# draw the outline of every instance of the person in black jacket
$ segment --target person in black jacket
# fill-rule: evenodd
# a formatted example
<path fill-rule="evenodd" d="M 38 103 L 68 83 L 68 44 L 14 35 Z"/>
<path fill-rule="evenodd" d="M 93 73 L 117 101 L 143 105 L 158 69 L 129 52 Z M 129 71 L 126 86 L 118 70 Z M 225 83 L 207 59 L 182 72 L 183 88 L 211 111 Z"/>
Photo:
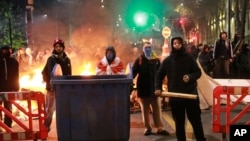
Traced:
<path fill-rule="evenodd" d="M 52 51 L 52 55 L 48 58 L 46 63 L 42 72 L 44 82 L 46 83 L 46 88 L 47 92 L 46 97 L 46 108 L 47 116 L 44 124 L 47 128 L 48 131 L 50 131 L 50 127 L 52 120 L 53 115 L 55 108 L 54 104 L 55 102 L 55 92 L 52 85 L 51 85 L 50 81 L 55 72 L 53 71 L 57 70 L 54 68 L 57 67 L 57 64 L 60 65 L 62 73 L 62 75 L 72 75 L 72 68 L 70 59 L 68 57 L 64 51 L 65 47 L 64 42 L 60 39 L 56 39 L 53 44 L 54 50 Z"/>
<path fill-rule="evenodd" d="M 232 45 L 230 41 L 227 37 L 227 32 L 223 31 L 224 32 L 221 32 L 218 40 L 216 40 L 214 47 L 213 57 L 215 66 L 214 75 L 215 78 L 229 78 L 230 76 L 230 63 L 232 63 L 233 53 Z"/>
<path fill-rule="evenodd" d="M 161 65 L 156 74 L 155 86 L 156 88 L 155 95 L 161 95 L 162 91 L 162 82 L 165 77 L 167 77 L 167 86 L 169 92 L 182 93 L 186 93 L 192 95 L 198 95 L 197 86 L 197 80 L 201 75 L 201 71 L 193 57 L 187 53 L 183 45 L 183 39 L 180 37 L 175 37 L 171 39 L 171 51 L 170 56 L 164 59 Z M 185 128 L 185 119 L 186 115 L 192 126 L 197 141 L 205 141 L 201 118 L 201 111 L 199 103 L 199 98 L 195 99 L 188 99 L 182 98 L 170 97 L 169 102 L 172 114 L 173 119 L 175 122 L 176 136 L 178 141 L 186 141 Z"/>
<path fill-rule="evenodd" d="M 235 62 L 238 78 L 247 79 L 249 79 L 250 73 L 250 54 L 249 45 L 246 43 L 245 42 L 242 46 L 242 47 L 239 53 L 235 58 Z"/>
<path fill-rule="evenodd" d="M 143 120 L 145 128 L 144 135 L 146 136 L 151 134 L 152 133 L 152 129 L 150 121 L 150 105 L 152 108 L 152 113 L 153 117 L 154 125 L 157 129 L 157 134 L 165 135 L 169 135 L 169 133 L 165 130 L 163 130 L 163 124 L 161 118 L 161 105 L 160 98 L 155 95 L 154 94 L 155 86 L 154 88 L 155 74 L 160 65 L 160 61 L 156 54 L 152 51 L 152 44 L 149 42 L 145 42 L 143 48 L 143 54 L 138 57 L 134 62 L 132 67 L 133 77 L 133 78 L 137 77 L 137 82 L 136 82 L 138 98 L 142 113 Z"/>
<path fill-rule="evenodd" d="M 0 48 L 0 84 L 0 92 L 4 92 L 19 91 L 20 86 L 19 83 L 19 64 L 17 60 L 15 58 L 11 57 L 11 53 L 10 49 L 11 49 L 9 45 L 5 45 Z M 12 106 L 11 102 L 7 101 L 1 101 L 0 99 L 0 104 L 4 103 L 4 108 L 10 112 L 12 113 Z M 5 115 L 4 122 L 8 127 L 11 127 L 12 125 L 12 120 L 9 116 Z M 2 116 L 1 113 L 2 113 L 0 110 L 0 117 L 2 120 Z"/>
<path fill-rule="evenodd" d="M 199 62 L 201 65 L 201 66 L 206 74 L 209 75 L 213 74 L 212 73 L 213 67 L 213 59 L 211 53 L 209 51 L 209 46 L 205 44 L 203 47 L 202 51 L 199 53 L 198 58 Z"/>

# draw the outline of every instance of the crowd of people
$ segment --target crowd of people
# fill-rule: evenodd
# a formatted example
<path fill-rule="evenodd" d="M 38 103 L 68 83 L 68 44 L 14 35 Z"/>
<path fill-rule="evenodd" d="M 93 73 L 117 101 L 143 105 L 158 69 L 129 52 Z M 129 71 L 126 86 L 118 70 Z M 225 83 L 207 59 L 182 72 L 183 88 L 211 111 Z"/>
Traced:
<path fill-rule="evenodd" d="M 199 47 L 201 48 L 197 48 L 193 46 L 193 50 L 190 52 L 193 56 L 194 58 L 198 60 L 205 72 L 209 75 L 214 78 L 229 79 L 249 79 L 250 77 L 250 48 L 249 44 L 241 42 L 240 41 L 238 36 L 236 35 L 234 40 L 231 42 L 227 37 L 227 32 L 224 31 L 220 33 L 219 38 L 212 47 L 205 44 L 200 44 Z"/>
<path fill-rule="evenodd" d="M 250 49 L 248 44 L 240 42 L 236 37 L 232 43 L 227 37 L 227 32 L 221 32 L 218 40 L 216 40 L 214 46 L 209 46 L 205 44 L 200 44 L 196 47 L 191 45 L 185 44 L 181 37 L 172 37 L 171 44 L 170 55 L 165 58 L 161 59 L 154 50 L 151 42 L 147 41 L 143 42 L 142 52 L 133 57 L 132 68 L 133 79 L 136 79 L 137 95 L 140 106 L 143 121 L 145 129 L 143 134 L 147 136 L 152 134 L 153 130 L 150 119 L 151 113 L 156 130 L 156 134 L 163 135 L 169 135 L 170 133 L 164 129 L 161 112 L 161 97 L 163 82 L 166 81 L 168 92 L 185 93 L 198 96 L 197 85 L 197 80 L 201 75 L 201 68 L 199 68 L 199 63 L 206 74 L 214 78 L 240 78 L 245 79 L 249 78 L 250 66 Z M 65 50 L 65 46 L 64 41 L 60 39 L 55 39 L 51 50 L 47 49 L 39 51 L 35 55 L 31 53 L 30 48 L 20 48 L 14 53 L 10 46 L 4 46 L 0 48 L 1 53 L 0 68 L 0 92 L 7 91 L 17 91 L 20 89 L 19 82 L 19 73 L 26 72 L 33 66 L 39 64 L 43 64 L 42 76 L 43 74 L 43 80 L 46 84 L 46 112 L 48 113 L 44 124 L 49 132 L 55 107 L 55 91 L 50 83 L 54 69 L 59 65 L 61 69 L 62 75 L 72 75 L 72 68 L 71 59 Z M 184 125 L 186 114 L 188 119 L 193 127 L 195 136 L 198 141 L 205 141 L 201 118 L 201 110 L 199 104 L 199 99 L 169 98 L 169 104 L 173 118 L 175 122 L 176 135 L 178 141 L 182 141 L 186 140 Z M 96 75 L 118 75 L 125 74 L 124 60 L 118 56 L 114 46 L 107 46 L 103 57 L 99 56 L 99 60 L 96 65 Z M 0 101 L 4 103 L 4 107 L 12 113 L 11 103 L 7 101 Z M 4 122 L 7 126 L 11 127 L 12 119 L 5 115 Z M 3 84 L 12 84 L 7 86 Z M 3 116 L 0 115 L 1 120 Z"/>

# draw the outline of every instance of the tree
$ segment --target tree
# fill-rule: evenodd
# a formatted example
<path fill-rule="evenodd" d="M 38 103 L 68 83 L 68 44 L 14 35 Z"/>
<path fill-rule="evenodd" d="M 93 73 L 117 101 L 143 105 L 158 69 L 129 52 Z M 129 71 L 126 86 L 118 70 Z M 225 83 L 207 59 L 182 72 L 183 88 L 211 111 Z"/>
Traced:
<path fill-rule="evenodd" d="M 1 0 L 0 3 L 0 42 L 3 46 L 3 44 L 7 44 L 11 46 L 13 48 L 18 48 L 25 45 L 26 43 L 26 30 L 24 16 L 25 18 L 24 10 L 25 6 L 21 8 L 21 4 L 6 0 Z"/>

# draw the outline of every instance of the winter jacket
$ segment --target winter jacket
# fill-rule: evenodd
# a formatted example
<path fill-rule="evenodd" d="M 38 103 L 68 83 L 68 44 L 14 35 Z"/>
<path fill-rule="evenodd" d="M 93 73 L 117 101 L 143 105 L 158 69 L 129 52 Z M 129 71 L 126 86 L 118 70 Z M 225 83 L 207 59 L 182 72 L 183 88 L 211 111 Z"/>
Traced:
<path fill-rule="evenodd" d="M 136 80 L 137 91 L 138 97 L 142 98 L 144 97 L 148 97 L 155 96 L 154 94 L 155 88 L 154 84 L 155 80 L 155 75 L 160 65 L 160 61 L 159 58 L 149 59 L 146 58 L 144 54 L 143 54 L 137 58 L 133 64 L 132 69 L 133 74 L 133 78 L 135 78 L 138 74 L 137 82 Z"/>
<path fill-rule="evenodd" d="M 167 77 L 167 84 L 168 90 L 169 92 L 186 93 L 198 95 L 197 88 L 197 81 L 196 81 L 201 75 L 201 71 L 193 57 L 185 51 L 184 47 L 182 46 L 181 50 L 177 52 L 173 52 L 175 50 L 172 45 L 172 50 L 169 56 L 163 60 L 163 61 L 156 75 L 156 81 L 155 86 L 156 84 L 156 89 L 162 89 L 162 81 L 166 75 Z M 185 83 L 183 79 L 184 74 L 189 76 L 189 82 Z M 180 99 L 178 98 L 170 98 L 173 99 Z M 172 41 L 173 43 L 173 38 Z"/>
<path fill-rule="evenodd" d="M 18 62 L 15 58 L 11 57 L 4 57 L 6 58 L 0 57 L 0 88 L 0 92 L 17 91 L 18 91 L 20 87 L 19 82 L 19 66 Z"/>
<path fill-rule="evenodd" d="M 224 59 L 229 59 L 233 58 L 233 52 L 231 43 L 228 41 L 230 40 L 226 41 L 222 39 L 220 39 L 216 41 L 214 47 L 213 58 L 216 59 L 219 57 L 223 58 Z"/>
<path fill-rule="evenodd" d="M 52 87 L 50 83 L 51 78 L 53 69 L 56 64 L 59 64 L 61 67 L 63 76 L 64 75 L 72 75 L 72 68 L 70 59 L 67 56 L 65 52 L 64 54 L 64 51 L 62 56 L 59 56 L 53 51 L 51 56 L 47 59 L 46 66 L 45 64 L 43 71 L 42 69 L 43 80 L 45 81 L 46 85 L 46 90 L 54 91 L 52 89 Z"/>

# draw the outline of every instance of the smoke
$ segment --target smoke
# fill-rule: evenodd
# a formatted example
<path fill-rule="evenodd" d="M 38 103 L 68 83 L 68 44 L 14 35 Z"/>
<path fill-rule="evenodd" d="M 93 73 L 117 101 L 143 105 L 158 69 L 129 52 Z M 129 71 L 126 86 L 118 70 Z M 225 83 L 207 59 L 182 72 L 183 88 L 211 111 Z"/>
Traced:
<path fill-rule="evenodd" d="M 71 59 L 73 71 L 74 74 L 80 74 L 85 64 L 91 64 L 91 70 L 94 71 L 97 64 L 100 59 L 104 56 L 106 47 L 111 45 L 115 47 L 117 54 L 117 56 L 121 58 L 125 65 L 134 61 L 135 57 L 131 57 L 131 54 L 133 54 L 133 48 L 129 46 L 129 42 L 125 34 L 121 34 L 120 36 L 116 36 L 116 26 L 115 19 L 116 15 L 112 11 L 113 9 L 109 7 L 103 8 L 97 3 L 100 1 L 94 1 L 85 1 L 85 3 L 77 4 L 62 3 L 58 4 L 53 4 L 51 8 L 44 10 L 46 13 L 41 12 L 34 17 L 34 21 L 31 26 L 32 35 L 31 33 L 32 42 L 31 46 L 32 50 L 39 51 L 37 50 L 53 49 L 52 44 L 54 39 L 58 37 L 62 39 L 65 43 L 66 49 L 65 49 Z"/>

